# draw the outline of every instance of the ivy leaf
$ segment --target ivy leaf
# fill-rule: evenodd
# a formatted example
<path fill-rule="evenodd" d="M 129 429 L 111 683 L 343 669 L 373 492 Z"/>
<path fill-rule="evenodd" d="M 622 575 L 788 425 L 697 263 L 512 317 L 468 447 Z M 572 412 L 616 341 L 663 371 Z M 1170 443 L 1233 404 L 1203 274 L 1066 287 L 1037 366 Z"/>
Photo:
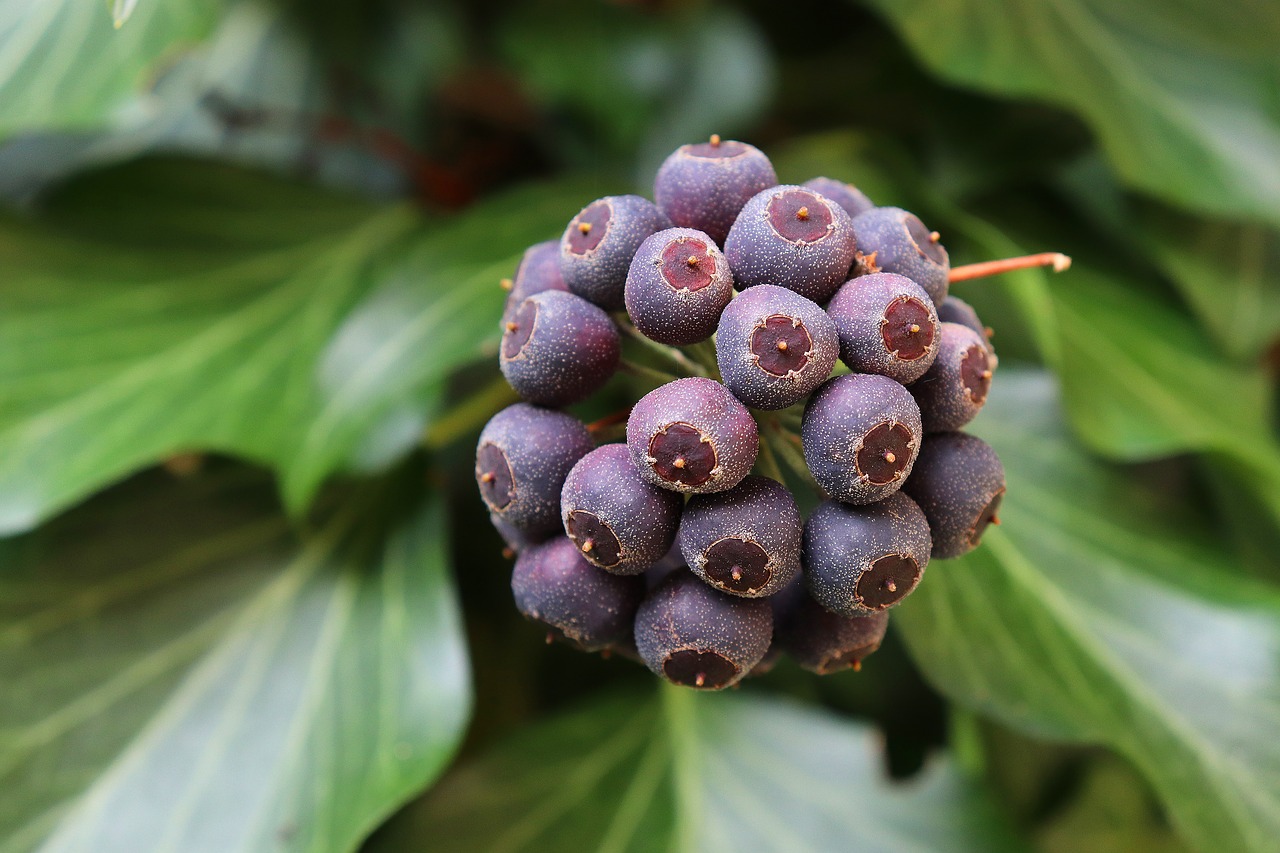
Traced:
<path fill-rule="evenodd" d="M 416 838 L 449 838 L 451 851 L 515 852 L 551 850 L 652 851 L 798 853 L 853 849 L 861 851 L 996 851 L 1020 849 L 975 785 L 942 760 L 930 763 L 917 780 L 894 784 L 885 776 L 882 743 L 873 730 L 825 712 L 762 696 L 696 695 L 666 687 L 662 703 L 619 700 L 601 702 L 529 730 L 450 774 L 425 799 L 382 831 L 371 850 L 407 850 Z"/>
<path fill-rule="evenodd" d="M 188 0 L 184 2 L 150 2 L 139 6 L 135 0 L 116 0 L 113 10 L 100 2 L 77 0 L 44 0 L 35 4 L 24 0 L 0 0 L 0 131 L 0 140 L 20 132 L 89 129 L 106 120 L 137 92 L 149 85 L 159 66 L 181 47 L 205 38 L 215 25 L 223 5 L 215 0 Z"/>
<path fill-rule="evenodd" d="M 992 92 L 1053 102 L 1077 113 L 1095 130 L 1111 164 L 1128 184 L 1150 194 L 1202 212 L 1280 225 L 1280 103 L 1274 96 L 1280 77 L 1274 46 L 1280 39 L 1280 8 L 1266 0 L 1249 0 L 1228 16 L 1210 0 L 1191 0 L 1179 4 L 1115 3 L 1104 0 L 1055 0 L 1051 5 L 1023 0 L 871 0 L 872 5 L 892 22 L 926 65 L 947 80 Z"/>
<path fill-rule="evenodd" d="M 1217 534 L 1185 504 L 1142 482 L 1138 470 L 1110 468 L 1085 456 L 1066 436 L 1052 383 L 1044 375 L 1005 371 L 975 429 L 1000 452 L 1010 481 L 999 528 L 990 532 L 979 549 L 958 560 L 930 566 L 928 578 L 895 617 L 915 660 L 934 684 L 956 700 L 1037 735 L 1106 744 L 1127 757 L 1154 785 L 1182 835 L 1201 849 L 1271 850 L 1280 826 L 1280 593 L 1241 577 Z"/>
<path fill-rule="evenodd" d="M 397 805 L 427 784 L 448 762 L 466 726 L 470 702 L 466 651 L 447 567 L 442 502 L 399 489 L 348 497 L 318 529 L 293 533 L 261 475 L 234 469 L 175 480 L 162 472 L 143 475 L 28 536 L 0 543 L 0 682 L 6 685 L 0 727 L 0 850 L 112 853 L 164 848 L 211 853 L 349 850 Z"/>
<path fill-rule="evenodd" d="M 493 350 L 503 296 L 497 280 L 511 273 L 524 246 L 554 234 L 587 193 L 577 184 L 534 187 L 494 199 L 453 220 L 425 220 L 406 207 L 382 208 L 232 168 L 170 159 L 117 169 L 77 182 L 52 201 L 43 222 L 0 219 L 0 265 L 6 272 L 6 309 L 0 316 L 0 522 L 1 530 L 20 530 L 128 473 L 180 451 L 213 450 L 241 455 L 278 468 L 289 508 L 301 509 L 327 475 L 360 460 L 385 464 L 411 447 L 443 399 L 443 382 L 457 367 Z"/>

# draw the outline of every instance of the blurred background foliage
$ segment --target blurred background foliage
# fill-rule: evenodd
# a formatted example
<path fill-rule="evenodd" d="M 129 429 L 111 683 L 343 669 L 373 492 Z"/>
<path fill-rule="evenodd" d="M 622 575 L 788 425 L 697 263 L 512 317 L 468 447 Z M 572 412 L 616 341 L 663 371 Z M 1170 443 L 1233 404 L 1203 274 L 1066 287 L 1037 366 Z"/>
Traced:
<path fill-rule="evenodd" d="M 0 0 L 0 531 L 0 852 L 30 851 L 779 850 L 1267 851 L 1280 839 L 1280 464 L 1275 390 L 1280 358 L 1280 7 L 1268 1 L 874 0 L 864 3 L 338 0 Z M 855 182 L 877 201 L 911 208 L 942 233 L 956 264 L 1026 251 L 1063 250 L 1077 263 L 1053 281 L 1036 270 L 955 288 L 996 329 L 1002 374 L 975 429 L 1001 452 L 1010 478 L 1005 525 L 971 556 L 934 566 L 862 672 L 818 681 L 787 664 L 727 697 L 661 691 L 641 668 L 545 646 L 510 606 L 507 564 L 469 480 L 477 428 L 511 398 L 492 369 L 503 278 L 527 244 L 554 236 L 582 204 L 603 193 L 644 192 L 667 151 L 715 132 L 750 140 L 773 156 L 784 182 L 825 174 Z M 619 378 L 601 409 L 637 390 Z"/>

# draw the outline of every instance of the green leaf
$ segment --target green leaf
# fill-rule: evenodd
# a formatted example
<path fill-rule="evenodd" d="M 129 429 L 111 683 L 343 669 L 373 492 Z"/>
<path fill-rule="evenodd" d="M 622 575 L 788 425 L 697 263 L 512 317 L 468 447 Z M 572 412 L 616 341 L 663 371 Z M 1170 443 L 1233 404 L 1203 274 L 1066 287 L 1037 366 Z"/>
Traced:
<path fill-rule="evenodd" d="M 96 0 L 0 0 L 0 140 L 19 132 L 88 129 L 106 120 L 135 93 L 150 85 L 162 64 L 181 48 L 206 36 L 213 28 L 223 5 L 215 0 L 151 0 L 133 9 L 133 3 L 116 3 L 114 15 L 110 4 Z"/>
<path fill-rule="evenodd" d="M 382 209 L 250 173 L 188 161 L 154 161 L 85 179 L 54 199 L 44 224 L 0 219 L 0 267 L 5 270 L 7 303 L 0 324 L 0 530 L 22 529 L 121 476 L 174 453 L 197 449 L 239 454 L 279 468 L 289 508 L 299 510 L 329 473 L 354 464 L 376 468 L 410 448 L 443 400 L 444 382 L 455 368 L 493 350 L 503 294 L 496 282 L 511 272 L 524 246 L 555 233 L 566 214 L 587 196 L 579 185 L 534 187 L 494 199 L 453 220 L 424 221 L 408 208 Z"/>
<path fill-rule="evenodd" d="M 575 153 L 582 162 L 596 169 L 602 158 L 601 143 L 625 157 L 638 150 L 637 184 L 647 193 L 660 162 L 677 146 L 749 124 L 765 109 L 774 88 L 774 64 L 766 37 L 752 19 L 734 8 L 691 4 L 661 16 L 604 4 L 528 3 L 503 22 L 501 46 L 508 60 L 536 96 L 592 123 L 592 135 L 580 140 L 561 139 L 560 149 Z"/>
<path fill-rule="evenodd" d="M 1270 424 L 1274 390 L 1261 368 L 1239 366 L 1220 356 L 1193 324 L 1165 301 L 1102 270 L 1079 264 L 1071 269 L 1069 282 L 1052 289 L 1061 357 L 1059 373 L 1070 421 L 1080 438 L 1097 451 L 1122 460 L 1145 460 L 1191 451 L 1208 453 L 1218 464 L 1241 472 L 1243 482 L 1269 507 L 1274 519 L 1280 520 L 1280 452 Z"/>
<path fill-rule="evenodd" d="M 350 497 L 321 528 L 294 534 L 260 475 L 235 469 L 175 480 L 162 473 L 150 473 L 25 537 L 0 543 L 0 682 L 6 686 L 0 724 L 0 847 L 6 853 L 68 851 L 346 851 L 443 768 L 459 742 L 469 714 L 470 694 L 465 645 L 447 566 L 442 504 L 400 491 Z"/>
<path fill-rule="evenodd" d="M 1001 453 L 1010 482 L 999 529 L 990 531 L 981 548 L 959 560 L 930 566 L 927 580 L 895 618 L 915 658 L 930 680 L 955 700 L 1038 735 L 1106 744 L 1128 758 L 1153 784 L 1185 838 L 1201 849 L 1272 850 L 1280 827 L 1280 593 L 1240 577 L 1220 536 L 1189 508 L 1132 469 L 1114 469 L 1091 460 L 1067 439 L 1051 383 L 1042 375 L 1005 371 L 975 429 Z"/>
<path fill-rule="evenodd" d="M 1157 268 L 1179 291 L 1198 320 L 1222 352 L 1241 363 L 1257 363 L 1269 346 L 1280 341 L 1280 230 L 1236 220 L 1214 219 L 1186 214 L 1162 204 L 1132 198 L 1121 191 L 1101 160 L 1088 155 L 1064 170 L 1056 181 L 1057 187 L 1092 220 L 1096 230 L 1117 242 L 1118 254 L 1141 250 L 1150 266 Z"/>
<path fill-rule="evenodd" d="M 885 775 L 882 743 L 873 730 L 824 712 L 761 696 L 702 696 L 669 688 L 662 703 L 619 700 L 603 702 L 529 730 L 455 771 L 380 835 L 374 850 L 406 850 L 421 845 L 421 839 L 448 838 L 451 851 L 497 853 L 550 850 L 645 851 L 786 851 L 990 851 L 1018 849 L 974 784 L 940 761 L 931 763 L 920 779 L 894 784 Z"/>
<path fill-rule="evenodd" d="M 1024 0 L 870 0 L 895 25 L 924 63 L 940 76 L 963 85 L 1012 96 L 1050 101 L 1078 113 L 1096 132 L 1113 166 L 1129 185 L 1194 210 L 1280 224 L 1280 101 L 1273 97 L 1280 80 L 1274 46 L 1280 42 L 1280 7 L 1265 0 L 1248 0 L 1229 14 L 1211 0 L 1185 0 L 1175 4 L 1148 2 L 1114 3 L 1107 0 L 1055 0 L 1049 4 Z"/>
<path fill-rule="evenodd" d="M 1162 270 L 1177 286 L 1206 329 L 1229 356 L 1242 361 L 1256 361 L 1268 347 L 1280 341 L 1280 230 L 1241 222 L 1213 220 L 1184 216 L 1168 211 L 1154 211 L 1144 220 L 1143 239 Z"/>

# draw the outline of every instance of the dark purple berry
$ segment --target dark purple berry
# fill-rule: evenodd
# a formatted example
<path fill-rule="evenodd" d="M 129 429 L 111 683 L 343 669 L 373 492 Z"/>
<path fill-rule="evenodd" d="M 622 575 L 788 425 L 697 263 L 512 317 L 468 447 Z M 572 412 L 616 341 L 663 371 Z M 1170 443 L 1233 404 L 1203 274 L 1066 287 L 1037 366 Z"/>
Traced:
<path fill-rule="evenodd" d="M 768 158 L 754 146 L 713 136 L 710 142 L 682 146 L 670 155 L 661 166 L 655 179 L 654 194 L 657 204 L 676 226 L 696 229 L 705 232 L 718 244 L 723 244 L 735 219 L 743 206 L 755 194 L 777 183 L 777 176 Z"/>
<path fill-rule="evenodd" d="M 819 486 L 836 499 L 855 504 L 865 504 L 882 500 L 898 490 L 910 473 L 921 442 L 922 430 L 919 410 L 912 396 L 897 382 L 877 374 L 849 374 L 831 379 L 816 391 L 806 407 L 801 430 L 805 460 Z"/>
<path fill-rule="evenodd" d="M 503 324 L 508 321 L 516 308 L 528 297 L 549 290 L 568 291 L 560 270 L 559 251 L 559 242 L 550 240 L 533 245 L 524 252 L 513 279 L 503 312 Z"/>
<path fill-rule="evenodd" d="M 615 372 L 620 356 L 620 343 L 617 328 L 602 309 L 570 293 L 547 291 L 528 298 L 518 306 L 506 324 L 500 348 L 500 367 L 508 382 L 525 400 L 547 406 L 562 406 L 585 399 L 601 387 Z"/>
<path fill-rule="evenodd" d="M 648 200 L 636 195 L 604 197 L 589 204 L 568 224 L 559 245 L 559 264 L 565 282 L 571 292 L 609 311 L 621 310 L 628 269 L 635 252 L 645 239 L 657 231 L 671 227 L 671 222 L 659 208 Z"/>
<path fill-rule="evenodd" d="M 768 650 L 772 636 L 772 613 L 768 600 L 739 598 L 718 592 L 686 572 L 674 572 L 648 595 L 640 606 L 635 619 L 635 641 L 642 659 L 653 672 L 675 684 L 709 690 L 719 690 L 734 684 L 759 663 Z"/>
<path fill-rule="evenodd" d="M 929 295 L 935 306 L 946 299 L 950 266 L 947 252 L 938 240 L 937 232 L 932 232 L 913 214 L 896 207 L 878 207 L 856 216 L 853 225 L 859 251 L 873 271 L 890 272 L 905 276 L 919 284 Z"/>
<path fill-rule="evenodd" d="M 804 574 L 812 597 L 830 611 L 847 616 L 886 609 L 897 604 L 917 586 L 930 559 L 931 541 L 930 529 L 924 514 L 912 499 L 900 491 L 879 502 L 857 507 L 836 501 L 826 501 L 812 513 L 804 527 Z"/>
<path fill-rule="evenodd" d="M 812 190 L 797 186 L 783 185 L 762 191 L 749 200 L 734 223 L 725 242 L 725 252 L 738 290 L 765 284 L 782 286 L 816 302 L 825 302 L 846 279 L 857 249 L 851 218 L 843 208 Z"/>
<path fill-rule="evenodd" d="M 758 454 L 759 440 L 757 426 L 749 411 L 721 384 L 709 379 L 694 377 L 676 380 L 647 393 L 633 408 L 627 423 L 627 443 L 633 460 L 644 479 L 658 486 L 686 493 L 705 493 L 723 491 L 737 485 L 750 471 Z"/>
<path fill-rule="evenodd" d="M 943 303 L 937 307 L 940 322 L 956 323 L 970 328 L 982 337 L 989 353 L 994 355 L 994 348 L 991 343 L 992 330 L 983 324 L 977 313 L 969 304 L 954 296 L 949 295 Z"/>
<path fill-rule="evenodd" d="M 628 575 L 641 573 L 664 557 L 672 548 L 678 527 L 683 502 L 679 494 L 650 484 L 642 479 L 626 447 L 621 444 L 608 444 L 595 449 L 581 458 L 567 476 L 561 495 L 561 512 L 565 531 L 590 562 L 613 573 Z"/>
<path fill-rule="evenodd" d="M 635 614 L 645 592 L 645 582 L 641 576 L 621 576 L 602 571 L 583 559 L 577 547 L 565 537 L 557 537 L 545 543 L 531 547 L 522 552 L 516 562 L 512 579 L 512 588 L 517 607 L 527 617 L 549 626 L 549 637 L 559 637 L 586 651 L 597 651 L 625 641 L 633 627 Z"/>
<path fill-rule="evenodd" d="M 909 384 L 923 375 L 933 363 L 938 351 L 938 318 L 933 303 L 921 287 L 906 277 L 890 273 L 878 273 L 853 278 L 842 286 L 826 308 L 838 331 L 841 359 L 853 372 L 882 374 L 902 384 Z"/>
<path fill-rule="evenodd" d="M 795 500 L 784 485 L 768 478 L 753 474 L 728 491 L 691 497 L 681 520 L 680 544 L 685 561 L 692 571 L 707 583 L 725 592 L 744 597 L 765 597 L 776 592 L 799 573 L 802 521 Z"/>
<path fill-rule="evenodd" d="M 981 439 L 962 433 L 942 433 L 929 436 L 905 490 L 918 504 L 928 519 L 932 532 L 933 544 L 932 557 L 946 559 L 962 555 L 977 546 L 989 524 L 998 524 L 998 511 L 1006 489 L 1004 470 L 996 452 Z"/>
<path fill-rule="evenodd" d="M 830 612 L 801 589 L 782 615 L 775 615 L 776 644 L 803 668 L 820 675 L 828 675 L 846 669 L 860 670 L 863 659 L 878 649 L 885 635 L 889 616 L 888 612 L 870 612 L 848 617 Z"/>
<path fill-rule="evenodd" d="M 974 419 L 985 403 L 995 368 L 995 358 L 988 351 L 983 337 L 968 327 L 953 323 L 940 323 L 939 350 L 933 365 L 910 389 L 919 407 L 926 432 L 956 431 Z"/>
<path fill-rule="evenodd" d="M 773 410 L 785 408 L 798 402 L 829 377 L 838 353 L 837 329 L 829 316 L 814 302 L 790 290 L 772 285 L 760 285 L 747 290 L 732 301 L 721 316 L 716 335 L 717 362 L 725 383 L 738 399 L 755 408 Z"/>
<path fill-rule="evenodd" d="M 482 497 L 491 511 L 526 538 L 538 539 L 557 531 L 560 526 L 560 497 L 565 478 L 576 463 L 595 447 L 587 428 L 574 416 L 519 402 L 496 414 L 483 429 L 477 445 L 475 476 Z"/>
<path fill-rule="evenodd" d="M 711 337 L 722 312 L 733 296 L 733 281 L 727 261 L 712 239 L 703 232 L 685 228 L 672 228 L 653 234 L 638 248 L 626 278 L 625 299 L 627 312 L 637 329 L 651 339 L 666 344 L 681 346 L 695 343 Z"/>
<path fill-rule="evenodd" d="M 825 177 L 817 177 L 805 182 L 803 186 L 819 193 L 840 205 L 851 217 L 855 217 L 875 206 L 868 197 L 853 185 Z"/>

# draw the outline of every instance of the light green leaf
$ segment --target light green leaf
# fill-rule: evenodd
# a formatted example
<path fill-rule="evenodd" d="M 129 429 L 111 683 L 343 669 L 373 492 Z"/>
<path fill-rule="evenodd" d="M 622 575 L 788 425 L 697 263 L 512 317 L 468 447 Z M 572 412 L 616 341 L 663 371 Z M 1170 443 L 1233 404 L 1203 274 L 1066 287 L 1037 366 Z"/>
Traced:
<path fill-rule="evenodd" d="M 158 161 L 118 170 L 79 182 L 54 201 L 44 223 L 0 220 L 0 268 L 5 269 L 7 303 L 0 324 L 0 530 L 21 529 L 129 472 L 177 452 L 208 449 L 238 454 L 278 467 L 290 508 L 300 509 L 327 475 L 358 458 L 382 464 L 410 448 L 442 399 L 444 380 L 459 366 L 493 349 L 503 293 L 497 285 L 528 244 L 551 235 L 586 196 L 579 186 L 535 187 L 495 199 L 454 220 L 424 221 L 408 208 L 382 209 L 237 170 L 186 161 Z"/>
<path fill-rule="evenodd" d="M 223 5 L 217 0 L 155 0 L 133 9 L 135 2 L 116 3 L 114 10 L 100 0 L 0 0 L 0 140 L 20 132 L 89 129 L 105 120 L 135 93 L 150 85 L 163 63 L 184 47 L 205 37 L 213 28 Z M 128 17 L 128 26 L 122 26 L 122 15 Z"/>
<path fill-rule="evenodd" d="M 261 476 L 236 470 L 175 480 L 162 473 L 149 473 L 28 536 L 0 544 L 0 749 L 0 851 L 114 852 L 348 851 L 399 803 L 426 785 L 449 760 L 467 723 L 470 699 L 466 652 L 446 562 L 442 503 L 402 491 L 351 497 L 320 529 L 293 534 Z"/>
<path fill-rule="evenodd" d="M 1188 507 L 1142 481 L 1139 471 L 1109 468 L 1086 457 L 1066 436 L 1052 385 L 1043 375 L 1005 371 L 975 429 L 1000 452 L 1010 481 L 1000 528 L 991 531 L 977 551 L 956 561 L 939 563 L 895 618 L 916 660 L 932 681 L 952 698 L 1036 734 L 1106 744 L 1129 758 L 1154 785 L 1184 837 L 1204 850 L 1270 851 L 1280 833 L 1280 593 L 1242 578 L 1217 535 Z"/>
<path fill-rule="evenodd" d="M 1177 3 L 1115 2 L 1108 0 L 952 0 L 870 0 L 903 35 L 924 63 L 940 76 L 963 85 L 1012 96 L 1050 101 L 1078 113 L 1095 130 L 1112 165 L 1129 185 L 1194 210 L 1280 224 L 1280 101 L 1273 96 L 1280 84 L 1280 65 L 1275 62 L 1275 45 L 1280 42 L 1280 6 L 1265 0 L 1246 0 L 1229 11 L 1209 0 L 1181 0 Z"/>
<path fill-rule="evenodd" d="M 761 696 L 696 695 L 669 687 L 662 702 L 606 701 L 525 732 L 448 776 L 425 799 L 382 832 L 373 851 L 410 850 L 414 839 L 447 838 L 450 851 L 496 853 L 554 850 L 643 851 L 823 853 L 836 850 L 875 852 L 938 850 L 991 852 L 1018 848 L 975 785 L 941 761 L 930 762 L 918 780 L 894 784 L 885 775 L 882 743 L 874 731 L 824 712 Z"/>

